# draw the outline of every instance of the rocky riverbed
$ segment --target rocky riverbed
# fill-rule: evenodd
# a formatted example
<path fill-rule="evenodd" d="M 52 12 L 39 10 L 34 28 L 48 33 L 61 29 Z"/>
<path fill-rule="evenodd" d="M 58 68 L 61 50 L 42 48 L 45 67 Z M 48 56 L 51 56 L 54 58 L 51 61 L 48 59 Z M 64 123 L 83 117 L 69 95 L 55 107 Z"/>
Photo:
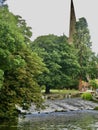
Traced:
<path fill-rule="evenodd" d="M 32 105 L 28 111 L 26 112 L 28 113 L 35 114 L 40 113 L 44 113 L 59 112 L 65 112 L 72 111 L 87 110 L 92 110 L 96 107 L 98 106 L 98 103 L 97 103 L 90 101 L 83 100 L 80 98 L 68 98 L 64 99 L 60 100 L 61 99 L 49 100 L 50 99 L 45 100 L 44 104 L 43 104 L 45 108 L 43 109 L 36 109 L 35 105 L 33 103 Z"/>

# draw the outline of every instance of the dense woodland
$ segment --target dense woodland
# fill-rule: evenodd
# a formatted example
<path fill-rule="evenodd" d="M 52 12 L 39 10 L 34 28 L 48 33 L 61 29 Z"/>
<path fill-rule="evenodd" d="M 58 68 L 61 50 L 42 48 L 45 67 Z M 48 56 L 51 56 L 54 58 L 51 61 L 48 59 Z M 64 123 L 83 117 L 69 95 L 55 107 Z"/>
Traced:
<path fill-rule="evenodd" d="M 51 88 L 63 89 L 66 88 L 73 88 L 78 89 L 80 81 L 86 81 L 93 80 L 98 78 L 98 57 L 91 49 L 92 45 L 90 37 L 90 33 L 89 31 L 87 22 L 85 18 L 81 18 L 77 21 L 76 26 L 76 32 L 74 35 L 74 40 L 73 44 L 68 44 L 68 39 L 65 35 L 61 36 L 56 36 L 52 34 L 44 36 L 40 36 L 33 41 L 29 40 L 32 36 L 31 27 L 28 27 L 25 20 L 20 16 L 15 16 L 13 13 L 9 12 L 8 6 L 3 3 L 5 1 L 0 1 L 2 3 L 0 7 L 0 120 L 6 119 L 13 118 L 18 116 L 18 112 L 15 105 L 19 105 L 28 109 L 33 101 L 39 108 L 43 101 L 41 91 L 41 87 L 44 85 L 46 88 L 46 93 L 49 93 Z"/>

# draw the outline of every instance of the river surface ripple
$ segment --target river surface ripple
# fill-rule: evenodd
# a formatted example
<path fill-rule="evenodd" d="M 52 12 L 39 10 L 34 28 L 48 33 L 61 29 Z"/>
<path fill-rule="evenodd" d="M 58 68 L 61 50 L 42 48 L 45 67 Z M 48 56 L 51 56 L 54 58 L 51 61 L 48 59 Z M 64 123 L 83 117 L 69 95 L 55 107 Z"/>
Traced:
<path fill-rule="evenodd" d="M 95 103 L 90 101 L 86 101 L 79 98 L 72 98 L 72 99 L 54 100 L 47 100 L 44 102 L 45 108 L 46 109 L 40 110 L 42 109 L 36 110 L 36 109 L 33 103 L 31 107 L 27 112 L 25 116 L 24 117 L 26 118 L 24 118 L 21 116 L 19 116 L 19 120 L 17 125 L 4 126 L 0 126 L 0 130 L 98 130 L 98 111 L 93 110 L 97 105 L 98 107 L 98 103 Z"/>
<path fill-rule="evenodd" d="M 26 114 L 25 118 L 23 119 L 20 118 L 19 122 L 18 127 L 20 130 L 56 130 L 98 130 L 98 111 L 93 110 L 97 105 L 98 107 L 98 103 L 96 103 L 89 101 L 82 100 L 81 98 L 69 98 L 71 99 L 55 100 L 46 100 L 44 104 L 47 107 L 43 110 L 36 110 L 34 105 L 32 105 L 29 111 L 32 114 Z"/>

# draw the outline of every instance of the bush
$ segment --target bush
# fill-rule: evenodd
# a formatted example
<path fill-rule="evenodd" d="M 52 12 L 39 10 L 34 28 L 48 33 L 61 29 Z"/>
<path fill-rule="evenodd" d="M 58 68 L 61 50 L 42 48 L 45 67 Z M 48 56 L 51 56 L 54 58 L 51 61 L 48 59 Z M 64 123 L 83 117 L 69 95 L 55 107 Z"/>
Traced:
<path fill-rule="evenodd" d="M 88 92 L 86 92 L 81 95 L 82 99 L 87 100 L 92 100 L 92 94 Z"/>
<path fill-rule="evenodd" d="M 98 110 L 98 106 L 97 105 L 94 109 L 94 110 Z"/>
<path fill-rule="evenodd" d="M 94 88 L 95 89 L 97 89 L 98 87 L 98 79 L 94 79 L 89 81 L 90 86 Z"/>

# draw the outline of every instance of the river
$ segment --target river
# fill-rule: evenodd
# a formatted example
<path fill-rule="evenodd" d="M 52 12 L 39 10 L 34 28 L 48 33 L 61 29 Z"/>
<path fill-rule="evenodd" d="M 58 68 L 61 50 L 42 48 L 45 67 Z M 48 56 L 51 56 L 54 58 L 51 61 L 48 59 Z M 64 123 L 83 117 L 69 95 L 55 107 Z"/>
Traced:
<path fill-rule="evenodd" d="M 55 111 L 43 112 L 43 111 L 36 113 L 33 112 L 29 114 L 26 114 L 24 118 L 20 116 L 17 125 L 13 125 L 11 124 L 7 126 L 8 125 L 0 125 L 0 130 L 98 130 L 98 111 L 85 109 L 83 107 L 83 106 L 80 107 L 79 103 L 78 105 L 79 109 L 76 109 L 76 104 L 74 107 L 75 110 L 72 110 L 72 102 L 77 101 L 77 102 L 81 100 L 73 99 L 68 99 L 66 102 L 69 101 L 71 105 L 71 110 L 69 109 L 68 111 L 68 104 L 67 107 L 67 111 L 59 111 L 53 112 Z M 92 101 L 91 103 L 86 101 L 86 105 L 85 108 L 88 108 L 88 103 L 91 109 L 92 105 L 91 107 Z M 65 103 L 64 99 L 62 102 L 60 102 L 59 107 L 62 107 L 61 105 L 63 101 Z M 58 105 L 57 101 L 52 101 L 54 102 L 57 104 L 58 107 Z M 93 104 L 93 106 L 97 106 L 97 104 Z M 63 109 L 64 110 L 65 110 L 65 106 L 64 104 Z M 82 108 L 83 108 L 81 111 L 80 108 Z M 52 105 L 51 103 L 50 107 Z M 58 109 L 61 110 L 61 108 Z M 73 104 L 75 104 L 74 102 Z M 83 105 L 83 102 L 82 103 Z M 69 107 L 70 109 L 70 106 Z"/>

